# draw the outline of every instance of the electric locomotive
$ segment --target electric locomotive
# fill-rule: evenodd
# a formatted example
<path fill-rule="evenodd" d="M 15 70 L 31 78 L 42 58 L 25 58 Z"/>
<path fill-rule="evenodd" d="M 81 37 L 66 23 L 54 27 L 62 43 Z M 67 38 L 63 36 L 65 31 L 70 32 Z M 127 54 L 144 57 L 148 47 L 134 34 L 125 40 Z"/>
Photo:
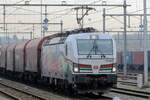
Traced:
<path fill-rule="evenodd" d="M 65 89 L 71 90 L 72 89 L 81 93 L 90 92 L 96 92 L 100 94 L 101 94 L 109 90 L 112 86 L 116 85 L 117 80 L 116 73 L 116 47 L 114 39 L 110 35 L 106 34 L 102 34 L 98 32 L 93 31 L 91 32 L 77 32 L 71 31 L 70 35 L 64 36 L 60 36 L 53 38 L 49 39 L 43 44 L 41 56 L 42 56 L 42 76 L 50 78 L 49 79 L 51 84 L 59 85 L 64 84 L 68 88 Z"/>

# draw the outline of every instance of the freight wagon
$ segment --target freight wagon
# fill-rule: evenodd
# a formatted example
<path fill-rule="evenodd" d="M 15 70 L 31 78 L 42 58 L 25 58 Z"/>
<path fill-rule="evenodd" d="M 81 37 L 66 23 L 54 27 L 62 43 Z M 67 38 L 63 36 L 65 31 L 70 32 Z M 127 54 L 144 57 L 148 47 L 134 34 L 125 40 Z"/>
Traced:
<path fill-rule="evenodd" d="M 136 72 L 140 73 L 138 72 L 142 73 L 144 69 L 144 52 L 142 51 L 128 51 L 127 60 L 127 68 L 128 72 L 133 73 L 131 72 L 135 72 L 138 73 Z M 123 71 L 123 53 L 121 52 L 117 52 L 117 57 L 118 71 Z M 148 51 L 148 61 L 150 61 L 150 51 Z M 148 62 L 149 69 L 150 71 L 150 62 Z"/>

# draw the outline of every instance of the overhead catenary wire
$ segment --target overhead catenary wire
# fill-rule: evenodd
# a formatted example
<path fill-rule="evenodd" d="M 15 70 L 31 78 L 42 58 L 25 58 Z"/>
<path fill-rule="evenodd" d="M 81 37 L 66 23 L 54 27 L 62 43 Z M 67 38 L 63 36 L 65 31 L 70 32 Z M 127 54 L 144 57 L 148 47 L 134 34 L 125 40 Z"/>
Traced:
<path fill-rule="evenodd" d="M 140 20 L 141 19 L 136 16 L 134 16 L 132 17 Z M 146 22 L 150 23 L 150 21 L 148 21 Z"/>
<path fill-rule="evenodd" d="M 62 15 L 66 16 L 64 15 L 67 15 L 70 11 L 67 12 L 63 14 L 62 13 L 61 15 L 62 16 L 58 16 L 50 19 L 53 20 L 51 19 L 56 19 L 62 17 L 64 17 Z M 53 13 L 61 12 L 69 9 L 65 9 L 63 10 L 56 11 Z M 101 0 L 96 1 L 99 2 L 103 0 Z M 95 1 L 94 3 L 96 3 Z"/>
<path fill-rule="evenodd" d="M 53 20 L 56 19 L 63 17 L 62 15 L 58 16 L 50 19 L 52 20 L 53 18 Z M 64 12 L 64 16 L 69 15 L 67 14 L 71 11 L 69 11 L 65 13 Z M 59 12 L 64 11 L 68 9 L 65 9 L 63 10 L 56 11 Z M 116 8 L 117 7 L 113 7 L 113 8 L 106 9 L 109 10 Z M 19 9 L 19 8 L 18 7 L 18 9 Z M 17 10 L 17 9 L 16 8 L 16 10 Z"/>
<path fill-rule="evenodd" d="M 12 4 L 18 4 L 25 1 L 26 0 L 21 0 L 19 1 Z M 1 9 L 0 10 L 0 11 L 4 9 L 3 8 Z M 6 0 L 2 0 L 4 1 Z M 30 0 L 30 1 L 31 1 L 32 0 Z M 5 5 L 5 2 L 4 3 Z"/>
<path fill-rule="evenodd" d="M 101 22 L 102 20 L 103 22 L 103 19 L 100 19 L 87 23 L 84 24 L 89 25 Z M 112 19 L 110 18 L 106 18 L 107 21 Z"/>
<path fill-rule="evenodd" d="M 68 10 L 70 10 L 68 8 L 66 9 L 56 11 L 56 13 Z M 13 12 L 13 13 L 21 8 L 22 7 L 17 7 Z M 64 15 L 67 15 L 68 13 L 67 11 Z M 12 13 L 7 14 L 10 15 L 12 15 Z M 59 18 L 57 17 L 55 17 L 56 18 L 52 18 L 52 19 Z M 62 17 L 62 14 L 61 16 L 58 17 L 61 17 Z M 24 10 L 26 10 L 25 8 Z M 53 11 L 52 13 L 54 13 Z M 69 12 L 70 12 L 71 11 L 69 11 Z"/>
<path fill-rule="evenodd" d="M 129 12 L 127 13 L 134 13 L 139 12 L 144 10 L 145 9 L 140 9 L 135 11 Z M 147 10 L 150 9 L 150 8 L 147 8 Z"/>
<path fill-rule="evenodd" d="M 61 14 L 60 16 L 54 17 L 54 19 L 56 18 L 57 19 L 62 17 Z M 67 13 L 64 13 L 65 17 L 66 15 L 65 14 Z M 99 1 L 101 0 L 96 0 Z M 96 13 L 98 12 L 93 12 Z M 13 15 L 12 13 L 11 15 Z M 22 1 L 23 1 L 24 0 L 22 0 Z M 116 6 L 116 8 L 117 8 L 117 7 Z M 70 15 L 70 14 L 69 13 L 69 15 Z M 53 18 L 52 18 L 52 19 L 53 19 Z"/>
<path fill-rule="evenodd" d="M 31 12 L 35 12 L 36 14 L 11 13 L 11 15 L 39 15 L 40 14 L 40 12 L 37 12 L 33 10 L 25 9 L 24 8 L 14 7 L 14 8 L 22 9 L 22 10 L 31 11 Z M 59 11 L 47 12 L 47 15 L 65 15 L 65 14 L 57 14 L 58 12 L 62 12 L 67 10 L 69 10 L 73 8 L 67 8 L 68 9 L 58 10 Z M 93 13 L 89 13 L 90 16 L 91 14 L 96 14 L 96 13 L 99 13 L 102 12 L 102 10 L 100 10 Z M 106 10 L 111 10 L 115 8 L 110 8 Z M 6 15 L 10 15 L 6 13 Z M 75 14 L 71 14 L 71 15 L 75 15 Z M 53 14 L 56 13 L 56 14 Z M 116 7 L 115 7 L 116 8 Z M 69 14 L 70 15 L 70 14 Z"/>
<path fill-rule="evenodd" d="M 27 10 L 32 12 L 34 12 L 34 10 L 28 10 L 28 9 L 19 8 L 24 10 Z M 98 13 L 98 12 L 102 12 L 102 11 L 97 11 L 96 13 Z M 40 13 L 40 12 L 36 12 L 36 13 Z M 98 1 L 101 1 L 101 0 L 98 0 Z M 117 8 L 117 7 L 114 7 L 114 8 Z M 113 9 L 113 8 L 110 8 L 110 9 Z M 66 9 L 64 9 L 65 11 Z M 109 10 L 108 8 L 107 10 Z M 23 0 L 22 0 L 23 1 Z M 57 12 L 57 11 L 56 11 Z M 94 13 L 95 13 L 95 12 Z"/>
<path fill-rule="evenodd" d="M 116 20 L 122 24 L 123 24 L 125 23 L 120 20 L 112 16 L 111 17 Z M 128 13 L 135 13 L 141 11 L 143 11 L 143 9 L 141 9 L 136 11 L 130 12 Z M 93 21 L 93 23 L 98 23 L 100 22 Z M 102 10 L 98 11 L 101 12 L 102 12 Z M 149 9 L 150 9 L 150 8 L 146 8 Z M 115 6 L 114 8 L 116 8 Z M 134 17 L 135 17 L 135 16 L 134 15 Z M 92 23 L 92 22 L 91 21 L 91 23 Z"/>
<path fill-rule="evenodd" d="M 29 11 L 33 13 L 33 12 L 38 14 L 42 13 L 34 10 L 31 10 L 20 7 L 13 7 L 16 8 L 14 11 L 11 11 L 13 12 L 5 15 L 13 15 L 14 12 L 21 9 L 27 11 Z M 49 15 L 51 13 L 52 16 L 53 13 L 57 13 L 62 12 L 69 9 L 70 8 L 66 8 L 66 9 L 56 11 L 50 12 Z M 21 2 L 16 2 L 19 3 L 25 1 L 23 0 L 19 1 Z M 31 1 L 32 0 L 30 0 L 30 1 Z"/>
<path fill-rule="evenodd" d="M 62 15 L 51 18 L 50 20 L 53 20 L 66 16 L 72 11 L 71 10 L 67 11 L 64 15 L 65 16 L 62 16 Z"/>
<path fill-rule="evenodd" d="M 96 20 L 89 23 L 85 23 L 85 25 L 88 25 L 98 23 L 103 20 L 101 19 L 97 20 Z M 102 12 L 102 10 L 98 10 L 100 11 L 97 11 L 93 13 L 89 13 L 89 15 L 94 14 L 100 12 L 98 13 Z M 111 10 L 119 7 L 112 7 L 105 10 Z M 110 19 L 109 20 L 112 18 L 106 18 L 106 20 Z M 68 29 L 72 29 L 72 27 L 70 28 L 66 28 Z"/>
<path fill-rule="evenodd" d="M 98 0 L 96 1 L 91 2 L 88 4 L 95 4 L 104 0 Z"/>
<path fill-rule="evenodd" d="M 46 12 L 50 14 L 50 13 L 54 14 L 52 13 L 58 13 L 63 12 L 70 9 L 71 8 L 66 8 L 62 10 L 58 10 L 51 12 Z M 34 13 L 41 14 L 40 10 L 39 12 L 34 10 L 33 10 L 22 8 L 20 6 L 20 8 L 20 9 Z M 19 8 L 19 7 L 14 7 L 15 8 Z"/>

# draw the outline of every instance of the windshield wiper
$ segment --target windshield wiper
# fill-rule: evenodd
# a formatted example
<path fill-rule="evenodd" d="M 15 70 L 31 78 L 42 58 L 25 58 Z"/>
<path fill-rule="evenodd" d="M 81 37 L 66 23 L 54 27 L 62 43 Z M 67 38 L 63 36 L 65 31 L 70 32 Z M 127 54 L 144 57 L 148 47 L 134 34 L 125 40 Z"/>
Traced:
<path fill-rule="evenodd" d="M 92 51 L 96 52 L 94 53 L 97 54 L 97 52 L 100 52 L 101 56 L 101 58 L 105 58 L 105 53 L 104 55 L 101 49 L 98 49 L 98 45 L 96 44 L 96 40 L 94 40 L 93 45 L 93 46 L 87 56 L 87 58 L 89 58 L 91 54 Z"/>
<path fill-rule="evenodd" d="M 96 43 L 95 42 L 96 47 L 95 52 L 96 55 L 98 51 L 99 53 L 100 51 L 101 57 L 101 58 L 105 58 L 105 54 L 103 54 L 102 50 L 99 48 L 98 47 Z"/>
<path fill-rule="evenodd" d="M 93 45 L 89 53 L 88 52 L 87 58 L 89 58 L 89 56 L 90 56 L 92 51 L 95 49 L 96 51 L 95 47 L 96 49 L 95 45 L 95 41 L 94 39 Z"/>
<path fill-rule="evenodd" d="M 104 52 L 100 51 L 102 50 L 97 48 L 96 50 L 100 52 L 101 56 L 102 59 L 102 57 L 105 58 L 105 54 L 102 53 Z"/>

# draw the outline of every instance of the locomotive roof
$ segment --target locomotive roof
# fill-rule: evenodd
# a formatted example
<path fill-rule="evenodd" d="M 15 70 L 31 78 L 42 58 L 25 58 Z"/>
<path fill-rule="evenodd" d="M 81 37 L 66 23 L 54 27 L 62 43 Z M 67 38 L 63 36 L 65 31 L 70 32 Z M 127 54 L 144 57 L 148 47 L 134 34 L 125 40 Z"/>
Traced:
<path fill-rule="evenodd" d="M 112 39 L 112 36 L 108 34 L 104 34 L 97 32 L 90 32 L 92 33 L 87 33 L 81 34 L 83 33 L 79 34 L 73 34 L 68 37 L 71 38 L 73 37 L 74 39 L 74 37 L 79 39 L 84 37 L 85 38 L 90 38 L 88 37 L 94 35 L 98 36 L 99 39 Z"/>
<path fill-rule="evenodd" d="M 79 34 L 86 33 L 97 32 L 97 30 L 91 27 L 86 27 L 88 28 L 83 28 L 75 29 L 70 31 L 62 32 L 64 33 L 59 33 L 48 36 L 51 40 L 51 38 L 60 37 L 66 37 L 73 34 Z"/>

